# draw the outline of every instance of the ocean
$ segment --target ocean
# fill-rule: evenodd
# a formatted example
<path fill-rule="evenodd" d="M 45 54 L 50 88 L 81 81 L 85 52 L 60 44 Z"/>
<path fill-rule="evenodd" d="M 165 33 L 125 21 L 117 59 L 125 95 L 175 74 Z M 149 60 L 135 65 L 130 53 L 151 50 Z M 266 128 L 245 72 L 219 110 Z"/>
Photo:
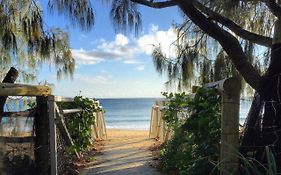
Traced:
<path fill-rule="evenodd" d="M 124 99 L 99 99 L 102 106 L 105 111 L 105 120 L 107 128 L 129 129 L 140 130 L 149 130 L 150 125 L 150 121 L 151 109 L 153 105 L 157 99 L 155 98 L 128 98 Z M 240 124 L 243 124 L 246 117 L 252 101 L 246 100 L 241 100 L 240 105 Z"/>
<path fill-rule="evenodd" d="M 99 99 L 102 106 L 105 111 L 105 120 L 107 128 L 124 129 L 137 130 L 149 130 L 150 126 L 151 109 L 156 100 L 160 100 L 156 98 L 123 98 L 115 99 Z M 0 126 L 0 133 L 3 131 L 10 133 L 13 132 L 28 132 L 32 130 L 33 124 L 33 118 L 11 118 L 3 117 Z M 240 100 L 240 124 L 244 124 L 243 123 L 246 117 L 252 101 L 246 100 Z M 20 99 L 20 102 L 16 105 L 6 106 L 5 111 L 15 111 L 19 108 L 22 110 L 27 108 Z M 6 110 L 8 106 L 9 110 Z"/>
<path fill-rule="evenodd" d="M 148 130 L 149 129 L 151 108 L 155 102 L 156 98 L 124 98 L 120 99 L 100 99 L 100 102 L 103 108 L 106 112 L 105 113 L 105 117 L 106 127 L 108 128 L 129 129 L 144 130 Z"/>

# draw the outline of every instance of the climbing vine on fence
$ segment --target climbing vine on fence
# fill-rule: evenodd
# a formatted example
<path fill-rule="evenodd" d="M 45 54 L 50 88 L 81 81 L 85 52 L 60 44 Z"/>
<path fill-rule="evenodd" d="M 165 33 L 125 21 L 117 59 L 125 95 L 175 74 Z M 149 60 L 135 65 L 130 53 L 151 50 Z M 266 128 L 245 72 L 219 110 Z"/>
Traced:
<path fill-rule="evenodd" d="M 165 92 L 161 94 L 167 99 L 168 103 L 168 104 L 166 107 L 163 118 L 168 125 L 168 128 L 171 129 L 175 130 L 177 128 L 182 125 L 182 121 L 183 123 L 187 116 L 187 108 L 190 101 L 190 98 L 185 92 L 181 93 L 169 93 Z"/>
<path fill-rule="evenodd" d="M 174 131 L 174 134 L 171 140 L 166 143 L 160 151 L 160 164 L 162 169 L 171 174 L 173 173 L 185 175 L 193 175 L 212 174 L 212 172 L 217 175 L 217 170 L 216 166 L 219 161 L 219 150 L 220 128 L 220 97 L 214 89 L 199 88 L 193 99 L 191 99 L 186 93 L 174 94 L 164 94 L 168 102 L 164 116 L 164 120 L 168 123 Z M 186 112 L 186 115 L 178 115 L 182 112 Z M 176 116 L 181 116 L 181 119 L 180 119 Z"/>
<path fill-rule="evenodd" d="M 72 138 L 74 142 L 74 145 L 69 149 L 72 151 L 76 150 L 77 151 L 82 151 L 86 149 L 90 144 L 91 134 L 92 131 L 91 126 L 93 125 L 95 121 L 95 117 L 93 115 L 94 112 L 99 112 L 103 110 L 91 99 L 82 97 L 83 96 L 76 96 L 74 99 L 74 104 L 76 108 L 80 108 L 84 110 L 83 111 L 74 115 L 75 116 L 68 117 L 67 124 L 68 129 Z"/>

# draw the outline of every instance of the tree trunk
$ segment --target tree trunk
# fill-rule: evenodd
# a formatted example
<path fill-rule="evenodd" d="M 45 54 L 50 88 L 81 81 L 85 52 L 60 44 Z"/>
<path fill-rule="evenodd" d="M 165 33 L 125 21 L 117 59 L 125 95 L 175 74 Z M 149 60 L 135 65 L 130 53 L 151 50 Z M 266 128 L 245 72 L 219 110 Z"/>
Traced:
<path fill-rule="evenodd" d="M 281 139 L 278 137 L 281 137 L 281 74 L 280 76 L 281 70 L 281 23 L 278 19 L 275 24 L 274 36 L 273 43 L 271 49 L 271 58 L 269 67 L 265 75 L 261 77 L 259 87 L 259 94 L 256 93 L 250 110 L 247 119 L 243 138 L 242 139 L 240 151 L 246 157 L 248 152 L 251 152 L 256 160 L 264 164 L 268 164 L 265 151 L 265 147 L 270 147 L 273 152 L 275 156 L 275 161 L 277 168 L 277 173 L 281 173 Z M 262 109 L 264 109 L 264 113 L 262 115 Z M 264 106 L 261 105 L 264 103 Z"/>
<path fill-rule="evenodd" d="M 271 65 L 268 70 L 267 74 L 261 79 L 261 92 L 260 90 L 261 97 L 265 105 L 264 108 L 264 114 L 262 120 L 262 128 L 261 132 L 262 142 L 262 146 L 266 146 L 270 147 L 273 151 L 275 155 L 275 159 L 277 167 L 279 174 L 281 171 L 281 138 L 280 140 L 281 132 L 281 98 L 280 93 L 281 95 L 281 89 L 280 85 L 281 81 L 280 69 L 281 53 L 281 44 L 273 45 L 272 50 Z M 261 161 L 266 162 L 266 157 L 262 157 Z M 277 73 L 277 67 L 280 70 Z"/>
<path fill-rule="evenodd" d="M 5 83 L 13 83 L 15 82 L 17 78 L 19 73 L 18 73 L 17 69 L 16 69 L 13 67 L 12 66 L 6 75 L 2 82 Z M 0 121 L 1 123 L 2 114 L 4 110 L 4 105 L 6 101 L 7 97 L 8 96 L 0 96 Z"/>
<path fill-rule="evenodd" d="M 250 152 L 254 151 L 253 148 L 255 149 L 256 148 L 255 146 L 261 145 L 260 129 L 261 127 L 261 118 L 260 114 L 262 106 L 261 100 L 260 99 L 260 95 L 256 92 L 254 96 L 254 98 L 252 102 L 251 107 L 248 114 L 244 124 L 244 128 L 243 135 L 241 139 L 241 143 L 240 152 L 243 156 L 248 157 L 247 153 Z"/>
<path fill-rule="evenodd" d="M 219 42 L 225 51 L 229 56 L 233 64 L 249 85 L 256 90 L 260 94 L 261 102 L 265 104 L 264 109 L 264 113 L 261 121 L 258 120 L 261 110 L 261 103 L 258 102 L 258 99 L 255 99 L 248 121 L 249 125 L 245 135 L 244 142 L 248 142 L 255 146 L 256 159 L 262 163 L 266 163 L 266 157 L 264 149 L 266 146 L 271 147 L 274 153 L 277 167 L 277 173 L 281 173 L 281 73 L 281 20 L 276 20 L 273 41 L 271 48 L 271 58 L 269 67 L 265 75 L 261 77 L 252 65 L 252 64 L 247 61 L 246 56 L 237 38 L 210 20 L 204 15 L 194 6 L 192 1 L 177 0 L 178 5 L 183 12 L 188 16 L 190 20 L 199 27 L 207 34 Z M 253 135 L 253 138 L 249 137 Z"/>

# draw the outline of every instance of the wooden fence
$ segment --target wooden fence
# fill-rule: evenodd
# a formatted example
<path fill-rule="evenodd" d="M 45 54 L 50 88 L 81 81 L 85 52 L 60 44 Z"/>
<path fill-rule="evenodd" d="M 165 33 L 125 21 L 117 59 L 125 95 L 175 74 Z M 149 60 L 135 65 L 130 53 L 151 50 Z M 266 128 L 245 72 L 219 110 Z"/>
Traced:
<path fill-rule="evenodd" d="M 165 108 L 165 101 L 163 100 L 159 100 L 155 102 L 155 103 L 152 107 L 151 112 L 150 129 L 149 134 L 149 138 L 153 138 L 158 140 L 162 142 L 165 142 L 171 135 L 171 131 L 167 126 L 167 125 L 163 119 L 164 112 Z"/>
<path fill-rule="evenodd" d="M 211 83 L 206 84 L 205 87 L 210 88 L 214 88 L 218 90 L 222 97 L 221 126 L 221 135 L 220 158 L 220 165 L 221 175 L 228 174 L 237 174 L 239 166 L 238 162 L 238 158 L 237 154 L 240 152 L 238 151 L 239 145 L 239 116 L 240 94 L 240 84 L 238 80 L 234 78 L 229 78 L 223 80 Z M 157 101 L 153 107 L 152 107 L 150 128 L 149 137 L 157 139 L 163 142 L 167 140 L 171 134 L 166 124 L 162 118 L 165 110 L 165 106 L 163 101 Z"/>
<path fill-rule="evenodd" d="M 3 143 L 13 142 L 17 143 L 28 142 L 34 142 L 34 152 L 36 168 L 38 172 L 43 175 L 49 175 L 47 174 L 55 175 L 59 174 L 58 169 L 58 155 L 57 151 L 59 150 L 58 145 L 58 133 L 60 133 L 60 138 L 69 146 L 73 145 L 73 141 L 69 133 L 65 123 L 65 117 L 69 114 L 78 113 L 84 110 L 78 108 L 76 109 L 60 109 L 58 103 L 65 102 L 73 102 L 73 98 L 54 97 L 56 96 L 51 95 L 51 88 L 47 86 L 36 86 L 20 84 L 0 83 L 0 96 L 27 96 L 36 97 L 36 112 L 34 116 L 35 136 L 23 137 L 0 137 L 0 141 Z M 98 140 L 105 139 L 107 134 L 104 121 L 104 117 L 102 112 L 93 113 L 93 117 L 95 117 L 95 123 L 92 127 L 93 129 L 92 136 L 92 140 Z M 19 113 L 14 113 L 13 116 L 22 115 Z M 96 101 L 95 105 L 99 105 L 99 101 Z M 76 156 L 79 157 L 80 156 L 76 151 Z"/>

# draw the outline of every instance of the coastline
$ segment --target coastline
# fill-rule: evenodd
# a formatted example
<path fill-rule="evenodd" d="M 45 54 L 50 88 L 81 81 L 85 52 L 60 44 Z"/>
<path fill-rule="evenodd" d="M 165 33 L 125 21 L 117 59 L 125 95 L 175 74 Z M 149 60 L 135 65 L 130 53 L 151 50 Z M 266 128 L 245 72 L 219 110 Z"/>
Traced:
<path fill-rule="evenodd" d="M 110 174 L 119 175 L 137 174 L 146 175 L 158 175 L 162 174 L 152 167 L 153 161 L 153 157 L 152 153 L 150 149 L 155 142 L 153 139 L 149 139 L 149 130 L 140 130 L 118 129 L 107 129 L 107 139 L 101 141 L 102 148 L 101 150 L 101 154 L 98 154 L 94 157 L 96 158 L 94 166 L 86 168 L 81 171 L 81 175 L 88 175 L 97 174 L 106 175 Z"/>
<path fill-rule="evenodd" d="M 109 139 L 116 138 L 125 138 L 132 137 L 132 136 L 144 138 L 147 137 L 148 140 L 149 136 L 149 129 L 147 130 L 131 129 L 113 128 L 115 129 L 107 128 L 107 136 Z"/>

